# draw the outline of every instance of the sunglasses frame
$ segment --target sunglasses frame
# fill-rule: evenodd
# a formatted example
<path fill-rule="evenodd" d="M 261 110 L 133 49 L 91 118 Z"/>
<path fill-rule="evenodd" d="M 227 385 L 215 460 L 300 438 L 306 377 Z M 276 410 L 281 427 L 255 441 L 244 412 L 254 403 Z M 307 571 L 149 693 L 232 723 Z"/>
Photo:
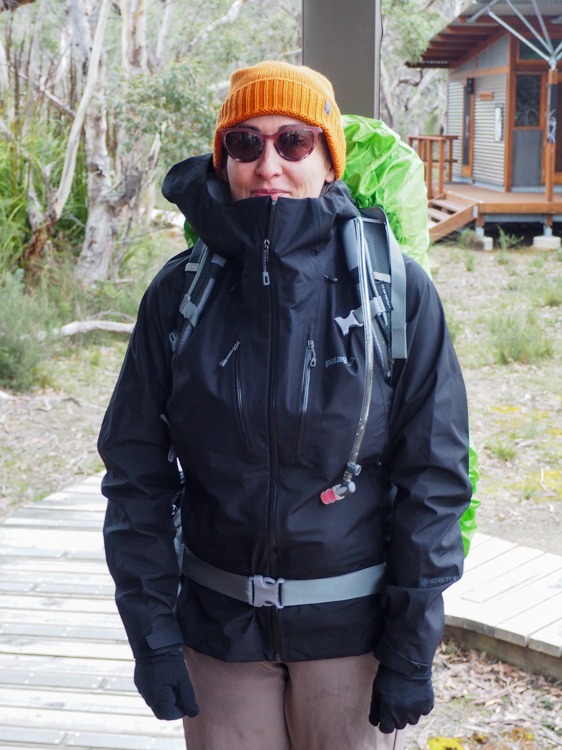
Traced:
<path fill-rule="evenodd" d="M 297 162 L 305 159 L 310 156 L 316 147 L 319 135 L 324 132 L 323 128 L 316 126 L 300 125 L 298 126 L 282 128 L 275 133 L 269 136 L 251 128 L 239 127 L 226 128 L 219 130 L 219 135 L 223 146 L 227 154 L 236 161 L 242 163 L 251 163 L 259 159 L 265 149 L 266 140 L 273 140 L 275 150 L 280 157 L 291 162 Z M 312 132 L 313 136 L 313 142 L 312 147 L 308 153 L 298 159 L 292 159 L 286 156 L 279 150 L 277 142 L 278 138 L 283 134 L 295 131 L 301 131 L 306 130 Z M 257 136 L 261 143 L 261 148 L 256 156 L 252 159 L 246 160 L 238 158 L 231 154 L 226 143 L 226 137 L 231 132 L 247 132 Z"/>

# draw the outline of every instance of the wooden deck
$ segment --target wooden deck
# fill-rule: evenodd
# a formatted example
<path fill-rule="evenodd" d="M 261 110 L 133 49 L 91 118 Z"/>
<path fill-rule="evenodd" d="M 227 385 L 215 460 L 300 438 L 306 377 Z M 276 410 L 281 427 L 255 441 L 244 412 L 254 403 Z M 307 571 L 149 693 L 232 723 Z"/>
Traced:
<path fill-rule="evenodd" d="M 104 563 L 101 531 L 105 502 L 99 491 L 100 475 L 23 507 L 0 521 L 0 750 L 184 750 L 182 722 L 158 722 L 135 691 L 132 679 L 133 661 L 113 599 L 113 585 Z M 479 534 L 467 561 L 465 576 L 446 593 L 447 622 L 452 633 L 491 652 L 507 648 L 505 658 L 524 660 L 523 666 L 562 676 L 562 558 Z"/>
<path fill-rule="evenodd" d="M 548 213 L 562 215 L 562 193 L 555 193 L 552 205 L 546 201 L 544 191 L 538 192 L 505 192 L 476 186 L 472 184 L 449 182 L 445 184 L 444 189 L 447 193 L 452 194 L 477 202 L 479 215 L 544 215 Z"/>

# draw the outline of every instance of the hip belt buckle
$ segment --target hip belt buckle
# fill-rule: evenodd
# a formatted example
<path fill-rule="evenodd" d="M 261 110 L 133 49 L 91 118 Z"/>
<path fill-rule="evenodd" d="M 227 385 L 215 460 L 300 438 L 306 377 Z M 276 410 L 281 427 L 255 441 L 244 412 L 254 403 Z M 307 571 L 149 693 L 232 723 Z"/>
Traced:
<path fill-rule="evenodd" d="M 253 598 L 252 605 L 255 607 L 270 606 L 274 606 L 278 609 L 285 607 L 281 602 L 281 584 L 285 583 L 285 579 L 281 578 L 275 579 L 259 575 L 255 575 L 250 578 L 253 585 Z"/>

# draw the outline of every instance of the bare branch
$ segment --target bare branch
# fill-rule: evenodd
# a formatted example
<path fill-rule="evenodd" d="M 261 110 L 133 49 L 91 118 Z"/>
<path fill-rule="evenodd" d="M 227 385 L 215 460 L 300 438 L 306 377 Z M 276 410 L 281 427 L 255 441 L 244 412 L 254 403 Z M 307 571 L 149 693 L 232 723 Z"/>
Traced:
<path fill-rule="evenodd" d="M 73 117 L 75 116 L 75 112 L 38 82 L 33 80 L 29 82 L 34 86 L 47 98 L 61 111 Z M 28 82 L 29 80 L 28 76 L 11 66 L 9 66 L 9 70 Z"/>
<path fill-rule="evenodd" d="M 219 26 L 234 22 L 246 0 L 235 0 L 226 14 L 220 18 L 206 26 L 197 37 L 190 42 L 185 49 L 185 54 L 190 54 L 201 42 L 205 41 L 210 34 Z"/>

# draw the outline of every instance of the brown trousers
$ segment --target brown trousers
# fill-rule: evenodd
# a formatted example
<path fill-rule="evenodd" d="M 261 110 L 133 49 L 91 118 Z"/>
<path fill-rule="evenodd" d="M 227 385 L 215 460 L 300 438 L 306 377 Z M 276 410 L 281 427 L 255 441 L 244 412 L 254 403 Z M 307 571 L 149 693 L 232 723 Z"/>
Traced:
<path fill-rule="evenodd" d="M 368 718 L 373 681 L 379 664 L 371 654 L 325 660 L 286 663 L 268 662 L 226 663 L 183 646 L 183 651 L 201 713 L 195 718 L 183 718 L 187 750 L 403 750 L 406 729 L 386 736 L 369 724 Z"/>

